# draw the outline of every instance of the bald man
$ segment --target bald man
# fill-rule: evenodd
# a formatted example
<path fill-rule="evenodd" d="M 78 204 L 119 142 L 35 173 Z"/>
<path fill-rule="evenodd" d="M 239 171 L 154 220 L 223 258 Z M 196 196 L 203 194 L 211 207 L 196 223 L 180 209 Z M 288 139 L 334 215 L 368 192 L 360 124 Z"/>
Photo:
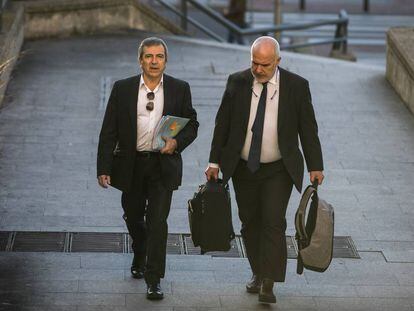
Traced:
<path fill-rule="evenodd" d="M 259 293 L 259 302 L 276 303 L 276 298 L 273 291 L 274 282 L 285 282 L 287 260 L 286 231 L 286 211 L 293 186 L 301 193 L 304 171 L 303 157 L 299 147 L 299 136 L 311 182 L 316 180 L 321 184 L 324 177 L 322 153 L 309 87 L 307 80 L 280 67 L 280 51 L 278 42 L 273 37 L 260 37 L 251 46 L 251 68 L 244 71 L 235 73 L 229 76 L 221 104 L 217 113 L 208 166 L 205 173 L 208 180 L 217 179 L 220 169 L 225 183 L 232 179 L 239 211 L 239 216 L 242 223 L 241 233 L 253 275 L 251 280 L 245 285 L 248 293 Z"/>

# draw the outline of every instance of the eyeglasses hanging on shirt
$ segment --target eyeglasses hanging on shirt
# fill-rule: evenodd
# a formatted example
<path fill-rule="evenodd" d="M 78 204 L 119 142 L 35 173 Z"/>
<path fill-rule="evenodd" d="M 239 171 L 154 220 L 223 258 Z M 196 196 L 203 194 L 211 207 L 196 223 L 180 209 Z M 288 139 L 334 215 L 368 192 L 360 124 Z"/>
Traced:
<path fill-rule="evenodd" d="M 155 96 L 154 92 L 148 92 L 147 94 L 147 98 L 149 101 L 146 106 L 146 108 L 148 111 L 152 111 L 154 108 L 154 104 L 153 99 L 154 101 Z"/>
<path fill-rule="evenodd" d="M 270 100 L 274 100 L 273 99 L 277 92 L 277 90 L 276 88 L 273 94 L 270 99 Z M 254 91 L 253 87 L 251 88 L 253 93 L 255 96 L 255 97 L 259 97 L 258 96 Z"/>

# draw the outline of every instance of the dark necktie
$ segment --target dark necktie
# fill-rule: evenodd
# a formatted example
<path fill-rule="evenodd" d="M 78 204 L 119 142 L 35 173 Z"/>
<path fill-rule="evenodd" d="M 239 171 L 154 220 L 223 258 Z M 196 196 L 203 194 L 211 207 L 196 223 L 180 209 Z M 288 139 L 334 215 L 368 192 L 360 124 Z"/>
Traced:
<path fill-rule="evenodd" d="M 247 166 L 252 173 L 256 172 L 260 166 L 260 160 L 262 141 L 264 122 L 266 105 L 267 91 L 267 82 L 263 83 L 263 88 L 260 97 L 257 109 L 256 116 L 252 128 L 252 139 L 250 148 L 248 158 Z"/>

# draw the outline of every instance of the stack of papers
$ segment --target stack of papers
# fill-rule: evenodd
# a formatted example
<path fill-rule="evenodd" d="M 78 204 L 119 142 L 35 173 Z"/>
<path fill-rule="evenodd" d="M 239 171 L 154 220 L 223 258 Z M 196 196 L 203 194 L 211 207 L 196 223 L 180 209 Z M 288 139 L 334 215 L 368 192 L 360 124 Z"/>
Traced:
<path fill-rule="evenodd" d="M 165 142 L 162 138 L 172 138 L 176 136 L 185 126 L 189 122 L 189 118 L 184 118 L 173 116 L 166 115 L 162 117 L 157 126 L 155 130 L 153 139 L 152 144 L 152 148 L 155 150 L 160 150 L 165 146 Z"/>

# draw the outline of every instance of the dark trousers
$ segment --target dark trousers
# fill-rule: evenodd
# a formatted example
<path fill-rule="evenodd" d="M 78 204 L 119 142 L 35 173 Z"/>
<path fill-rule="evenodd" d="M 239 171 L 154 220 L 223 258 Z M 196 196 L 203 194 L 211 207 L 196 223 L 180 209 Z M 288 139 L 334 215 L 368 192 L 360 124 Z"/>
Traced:
<path fill-rule="evenodd" d="M 286 230 L 286 211 L 293 186 L 293 182 L 284 165 L 282 160 L 271 163 L 261 165 L 258 171 L 253 174 L 246 166 L 246 162 L 241 159 L 232 178 L 236 196 L 239 212 L 239 216 L 242 223 L 241 233 L 246 250 L 248 259 L 253 273 L 258 275 L 263 278 L 267 278 L 272 279 L 276 282 L 284 282 L 286 273 L 287 259 L 287 249 L 285 232 Z"/>
<path fill-rule="evenodd" d="M 135 255 L 140 256 L 146 256 L 147 260 L 145 275 L 145 279 L 148 284 L 157 283 L 160 279 L 164 277 L 165 271 L 166 249 L 168 230 L 167 219 L 170 209 L 172 195 L 172 191 L 165 188 L 162 183 L 159 155 L 155 154 L 148 157 L 143 157 L 137 156 L 135 162 L 133 184 L 130 191 L 122 193 L 122 205 L 124 212 L 124 217 L 128 230 L 133 242 L 132 245 Z"/>

